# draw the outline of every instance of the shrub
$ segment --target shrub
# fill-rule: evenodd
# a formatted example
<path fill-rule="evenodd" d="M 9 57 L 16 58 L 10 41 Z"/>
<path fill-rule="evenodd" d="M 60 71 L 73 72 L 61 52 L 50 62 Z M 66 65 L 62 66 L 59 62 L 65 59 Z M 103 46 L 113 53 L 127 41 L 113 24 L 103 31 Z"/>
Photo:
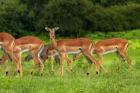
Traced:
<path fill-rule="evenodd" d="M 60 34 L 62 34 L 66 36 L 72 36 L 70 35 L 77 36 L 81 35 L 83 27 L 84 23 L 84 16 L 89 9 L 92 8 L 92 3 L 88 0 L 51 0 L 48 4 L 48 5 L 45 10 L 44 16 L 40 21 L 38 26 L 46 26 L 44 25 L 51 26 L 59 26 L 61 31 L 60 30 Z"/>
<path fill-rule="evenodd" d="M 140 13 L 139 15 L 140 11 L 140 5 L 138 4 L 128 3 L 128 5 L 122 6 L 113 6 L 108 8 L 104 8 L 100 6 L 95 6 L 96 11 L 95 12 L 91 12 L 90 14 L 86 16 L 86 18 L 89 22 L 91 26 L 88 28 L 92 31 L 106 31 L 104 32 L 113 31 L 119 31 L 132 29 L 136 29 L 140 27 Z"/>

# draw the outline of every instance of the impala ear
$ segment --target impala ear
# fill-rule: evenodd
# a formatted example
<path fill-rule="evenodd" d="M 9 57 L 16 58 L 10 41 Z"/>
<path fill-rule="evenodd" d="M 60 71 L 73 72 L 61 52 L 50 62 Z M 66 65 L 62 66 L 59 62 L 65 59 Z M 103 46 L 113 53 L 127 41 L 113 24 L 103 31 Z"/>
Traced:
<path fill-rule="evenodd" d="M 60 27 L 55 27 L 54 29 L 56 32 L 59 28 Z"/>
<path fill-rule="evenodd" d="M 47 27 L 44 28 L 46 29 L 44 30 L 49 31 L 49 28 Z"/>

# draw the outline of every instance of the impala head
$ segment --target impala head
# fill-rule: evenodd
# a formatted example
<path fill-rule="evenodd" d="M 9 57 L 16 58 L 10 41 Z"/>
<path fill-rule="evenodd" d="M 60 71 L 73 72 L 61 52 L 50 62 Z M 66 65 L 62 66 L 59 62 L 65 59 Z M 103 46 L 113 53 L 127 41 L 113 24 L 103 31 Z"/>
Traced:
<path fill-rule="evenodd" d="M 56 32 L 59 28 L 60 27 L 48 28 L 50 27 L 45 27 L 45 30 L 48 31 L 49 31 L 50 39 L 54 39 L 55 37 L 55 30 Z"/>

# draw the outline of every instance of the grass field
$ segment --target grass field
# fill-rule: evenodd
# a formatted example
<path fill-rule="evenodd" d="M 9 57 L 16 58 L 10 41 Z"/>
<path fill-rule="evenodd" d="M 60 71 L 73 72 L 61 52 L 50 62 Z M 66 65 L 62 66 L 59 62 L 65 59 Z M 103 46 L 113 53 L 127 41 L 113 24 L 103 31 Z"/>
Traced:
<path fill-rule="evenodd" d="M 60 66 L 57 64 L 55 64 L 55 71 L 53 74 L 50 70 L 50 63 L 47 59 L 45 66 L 44 76 L 40 77 L 38 73 L 36 73 L 32 76 L 29 75 L 29 72 L 33 64 L 33 62 L 24 62 L 23 64 L 24 76 L 20 78 L 15 76 L 14 74 L 15 74 L 13 69 L 15 64 L 11 63 L 10 62 L 11 67 L 11 71 L 9 76 L 5 77 L 4 75 L 6 64 L 2 65 L 0 69 L 0 93 L 139 93 L 140 89 L 140 42 L 139 38 L 140 38 L 137 33 L 140 33 L 139 30 L 138 30 L 130 32 L 126 32 L 123 36 L 122 33 L 111 33 L 110 35 L 102 37 L 102 33 L 96 33 L 99 35 L 95 36 L 94 35 L 95 33 L 91 35 L 89 35 L 92 39 L 96 40 L 113 36 L 116 37 L 123 37 L 129 39 L 130 45 L 128 52 L 129 55 L 132 60 L 133 64 L 133 68 L 128 70 L 128 66 L 126 62 L 122 63 L 120 61 L 116 54 L 109 54 L 104 56 L 103 64 L 106 68 L 108 71 L 108 73 L 104 73 L 103 71 L 98 75 L 95 74 L 95 66 L 88 63 L 84 57 L 80 57 L 79 61 L 75 61 L 73 64 L 73 70 L 72 72 L 68 72 L 66 62 L 65 65 L 65 72 L 63 77 L 60 77 L 59 74 Z M 87 73 L 89 73 L 88 77 Z"/>

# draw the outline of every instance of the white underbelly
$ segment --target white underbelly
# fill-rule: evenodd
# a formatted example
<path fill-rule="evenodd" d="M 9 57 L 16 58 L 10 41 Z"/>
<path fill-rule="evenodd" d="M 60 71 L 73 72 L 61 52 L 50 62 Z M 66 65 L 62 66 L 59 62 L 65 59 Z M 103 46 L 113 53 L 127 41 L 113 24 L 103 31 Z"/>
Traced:
<path fill-rule="evenodd" d="M 0 45 L 4 44 L 2 43 L 4 42 L 0 42 Z"/>
<path fill-rule="evenodd" d="M 54 56 L 58 56 L 60 54 L 57 52 L 52 55 Z"/>
<path fill-rule="evenodd" d="M 26 48 L 28 49 L 24 49 L 20 52 L 23 53 L 30 51 L 30 49 Z"/>
<path fill-rule="evenodd" d="M 118 49 L 115 49 L 111 50 L 103 52 L 103 55 L 110 53 L 116 52 L 117 50 Z"/>
<path fill-rule="evenodd" d="M 70 51 L 64 52 L 67 54 L 77 54 L 81 53 L 81 50 L 76 50 L 78 51 Z M 55 56 L 59 55 L 59 53 L 57 52 L 52 55 Z"/>
<path fill-rule="evenodd" d="M 68 54 L 77 54 L 81 53 L 81 50 L 76 50 L 78 51 L 71 51 L 65 52 Z"/>
<path fill-rule="evenodd" d="M 0 48 L 2 48 L 3 42 L 0 42 Z"/>

